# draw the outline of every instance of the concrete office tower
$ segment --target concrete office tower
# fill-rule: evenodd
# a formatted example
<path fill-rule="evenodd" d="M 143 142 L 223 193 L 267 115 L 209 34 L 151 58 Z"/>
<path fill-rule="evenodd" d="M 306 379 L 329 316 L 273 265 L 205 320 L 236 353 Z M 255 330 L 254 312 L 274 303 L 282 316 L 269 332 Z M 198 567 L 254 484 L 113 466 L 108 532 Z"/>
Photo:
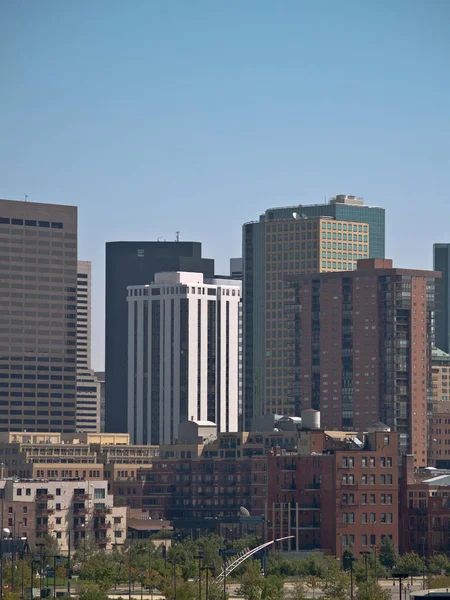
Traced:
<path fill-rule="evenodd" d="M 77 207 L 6 200 L 0 200 L 0 432 L 22 430 L 75 432 L 76 358 L 77 217 Z"/>
<path fill-rule="evenodd" d="M 78 432 L 100 432 L 100 385 L 91 369 L 91 263 L 87 261 L 78 261 L 77 286 L 77 387 L 76 426 Z"/>
<path fill-rule="evenodd" d="M 283 391 L 282 338 L 275 340 L 275 335 L 282 331 L 279 322 L 282 317 L 283 277 L 286 272 L 297 273 L 355 269 L 357 259 L 367 256 L 371 258 L 383 258 L 385 250 L 385 212 L 383 208 L 366 206 L 361 198 L 339 195 L 326 204 L 294 206 L 270 209 L 260 216 L 259 221 L 243 224 L 243 315 L 244 337 L 244 423 L 247 430 L 252 420 L 270 410 L 293 415 L 293 407 L 287 404 Z M 325 247 L 319 246 L 319 217 L 327 217 L 343 227 L 332 231 Z M 348 244 L 348 240 L 338 239 L 338 233 L 344 234 L 343 224 L 358 223 L 357 240 L 352 240 L 352 248 Z M 266 388 L 275 388 L 275 395 L 269 392 L 266 398 Z M 266 376 L 266 361 L 271 372 Z M 363 225 L 363 232 L 359 231 L 359 225 Z M 265 323 L 270 318 L 271 324 Z"/>
<path fill-rule="evenodd" d="M 172 444 L 177 437 L 179 423 L 188 420 L 215 422 L 220 432 L 238 431 L 238 361 L 240 284 L 229 280 L 207 279 L 200 273 L 156 273 L 154 283 L 147 286 L 128 286 L 128 429 L 132 442 L 138 444 Z"/>
<path fill-rule="evenodd" d="M 335 273 L 286 276 L 286 304 L 287 326 L 290 338 L 286 342 L 287 357 L 285 364 L 291 382 L 286 393 L 298 412 L 310 408 L 320 410 L 323 428 L 364 431 L 376 421 L 381 421 L 399 433 L 401 453 L 414 454 L 415 466 L 427 466 L 428 446 L 428 419 L 431 414 L 431 354 L 434 341 L 434 290 L 437 272 L 393 268 L 391 260 L 371 259 L 359 261 L 357 271 Z"/>
<path fill-rule="evenodd" d="M 147 284 L 153 280 L 156 273 L 182 271 L 201 273 L 210 278 L 214 277 L 214 260 L 201 258 L 201 243 L 193 242 L 157 242 L 111 242 L 106 244 L 106 342 L 105 353 L 106 385 L 106 404 L 105 427 L 107 432 L 127 432 L 127 351 L 128 335 L 127 286 Z"/>
<path fill-rule="evenodd" d="M 106 405 L 105 396 L 105 372 L 99 372 L 95 371 L 94 374 L 97 380 L 100 385 L 100 432 L 103 433 L 105 432 L 105 403 Z"/>
<path fill-rule="evenodd" d="M 448 354 L 450 351 L 450 244 L 436 243 L 433 247 L 434 270 L 442 272 L 442 277 L 437 286 L 436 291 L 436 346 Z"/>

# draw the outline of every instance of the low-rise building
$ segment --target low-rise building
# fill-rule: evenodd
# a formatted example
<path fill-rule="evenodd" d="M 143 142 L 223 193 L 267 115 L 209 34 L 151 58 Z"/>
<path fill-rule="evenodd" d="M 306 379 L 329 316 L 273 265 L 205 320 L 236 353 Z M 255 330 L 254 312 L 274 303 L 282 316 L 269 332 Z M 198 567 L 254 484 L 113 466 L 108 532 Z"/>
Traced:
<path fill-rule="evenodd" d="M 100 548 L 111 550 L 114 544 L 123 544 L 127 536 L 127 507 L 113 507 L 113 496 L 108 493 L 108 485 L 107 481 L 85 480 L 27 480 L 7 479 L 2 481 L 4 504 L 8 509 L 8 526 L 14 528 L 15 532 L 38 541 L 46 535 L 54 535 L 63 553 L 68 551 L 69 544 L 76 549 L 83 540 L 94 540 Z"/>
<path fill-rule="evenodd" d="M 268 475 L 266 519 L 269 540 L 293 536 L 282 543 L 284 550 L 307 551 L 319 548 L 326 553 L 341 556 L 346 549 L 350 549 L 357 554 L 379 545 L 383 536 L 388 536 L 398 545 L 398 435 L 387 428 L 380 426 L 366 434 L 318 430 L 300 430 L 297 453 L 273 451 L 268 458 Z"/>

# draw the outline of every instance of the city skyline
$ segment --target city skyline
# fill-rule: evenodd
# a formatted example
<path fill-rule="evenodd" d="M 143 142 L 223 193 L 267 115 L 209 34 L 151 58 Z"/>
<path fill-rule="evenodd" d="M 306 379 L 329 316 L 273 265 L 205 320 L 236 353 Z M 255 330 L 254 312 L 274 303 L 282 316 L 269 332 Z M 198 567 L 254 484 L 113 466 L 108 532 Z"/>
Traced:
<path fill-rule="evenodd" d="M 271 206 L 318 203 L 340 192 L 363 196 L 368 204 L 383 206 L 388 214 L 386 252 L 400 267 L 425 269 L 432 267 L 432 243 L 447 242 L 450 123 L 447 112 L 450 89 L 446 72 L 450 55 L 447 27 L 450 14 L 449 3 L 399 0 L 395 3 L 297 3 L 228 3 L 219 10 L 207 3 L 175 3 L 175 11 L 153 3 L 136 3 L 132 8 L 116 2 L 72 6 L 51 0 L 37 2 L 2 3 L 0 21 L 6 24 L 1 41 L 4 59 L 0 125 L 7 142 L 0 150 L 0 176 L 2 197 L 79 206 L 80 218 L 79 259 L 93 261 L 93 368 L 103 369 L 103 333 L 104 245 L 105 241 L 173 239 L 179 229 L 181 240 L 201 240 L 206 255 L 217 259 L 218 272 L 226 272 L 229 256 L 240 256 L 241 225 Z"/>

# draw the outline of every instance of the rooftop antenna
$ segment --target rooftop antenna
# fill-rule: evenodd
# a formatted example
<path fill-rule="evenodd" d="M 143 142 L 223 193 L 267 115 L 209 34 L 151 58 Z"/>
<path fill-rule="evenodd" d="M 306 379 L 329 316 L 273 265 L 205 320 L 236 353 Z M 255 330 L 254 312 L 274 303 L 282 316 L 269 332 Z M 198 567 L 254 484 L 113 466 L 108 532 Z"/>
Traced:
<path fill-rule="evenodd" d="M 176 231 L 176 240 L 174 241 L 179 242 L 180 240 L 180 231 Z"/>
<path fill-rule="evenodd" d="M 27 202 L 28 195 L 26 193 L 25 196 L 25 202 Z"/>

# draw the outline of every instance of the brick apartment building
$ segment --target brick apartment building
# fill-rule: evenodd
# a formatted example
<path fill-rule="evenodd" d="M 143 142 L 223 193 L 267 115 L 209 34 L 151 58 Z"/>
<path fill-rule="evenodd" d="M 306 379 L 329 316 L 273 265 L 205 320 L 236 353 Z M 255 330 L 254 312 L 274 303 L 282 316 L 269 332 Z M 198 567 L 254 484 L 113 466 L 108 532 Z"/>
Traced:
<path fill-rule="evenodd" d="M 432 353 L 432 415 L 430 427 L 430 464 L 438 468 L 446 469 L 450 468 L 450 355 L 437 348 L 433 348 Z"/>
<path fill-rule="evenodd" d="M 242 535 L 248 526 L 269 540 L 287 536 L 294 536 L 282 544 L 285 551 L 305 551 L 320 549 L 329 554 L 341 555 L 347 547 L 357 552 L 367 550 L 379 544 L 383 535 L 389 535 L 397 546 L 398 540 L 398 434 L 379 424 L 369 434 L 300 429 L 293 449 L 290 432 L 282 432 L 284 443 L 267 447 L 268 433 L 220 433 L 216 441 L 200 445 L 175 445 L 162 448 L 160 458 L 155 460 L 152 469 L 145 471 L 143 506 L 152 518 L 172 520 L 175 528 L 188 529 L 195 535 L 210 530 L 228 536 Z M 239 518 L 242 506 L 250 512 L 250 521 Z"/>
<path fill-rule="evenodd" d="M 319 548 L 329 554 L 341 556 L 344 550 L 351 548 L 356 554 L 379 545 L 383 536 L 389 536 L 398 545 L 398 435 L 381 426 L 364 436 L 353 433 L 325 431 L 321 430 L 299 431 L 298 454 L 273 452 L 268 456 L 267 519 L 268 539 L 276 539 L 287 536 L 293 536 L 292 540 L 285 540 L 282 547 L 286 550 L 305 551 Z"/>
<path fill-rule="evenodd" d="M 427 556 L 435 553 L 448 552 L 450 545 L 450 472 L 428 468 L 419 470 L 415 469 L 412 456 L 404 456 L 403 460 L 400 503 L 400 548 L 402 552 L 413 551 Z"/>
<path fill-rule="evenodd" d="M 427 417 L 431 404 L 431 349 L 434 338 L 433 318 L 435 279 L 441 275 L 436 272 L 392 268 L 392 260 L 380 259 L 358 260 L 356 271 L 349 272 L 327 273 L 286 276 L 285 326 L 288 331 L 284 363 L 290 374 L 286 394 L 296 407 L 296 415 L 306 408 L 320 409 L 324 428 L 363 431 L 378 419 L 398 432 L 401 453 L 413 453 L 417 467 L 426 466 L 428 458 Z"/>

